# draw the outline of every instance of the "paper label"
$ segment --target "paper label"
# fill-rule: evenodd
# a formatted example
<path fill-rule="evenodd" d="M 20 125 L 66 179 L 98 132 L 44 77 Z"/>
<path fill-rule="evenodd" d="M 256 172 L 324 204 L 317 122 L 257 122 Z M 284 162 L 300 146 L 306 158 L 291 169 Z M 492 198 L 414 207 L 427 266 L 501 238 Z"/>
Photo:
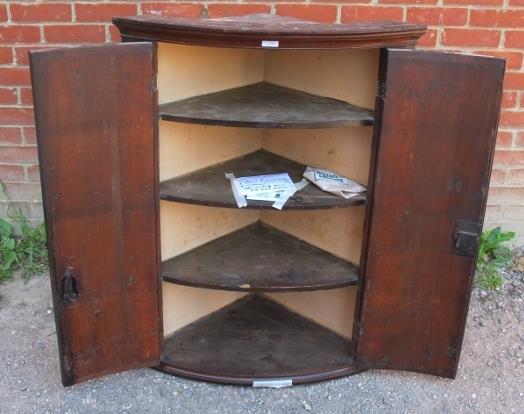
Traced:
<path fill-rule="evenodd" d="M 276 379 L 264 379 L 254 380 L 253 383 L 253 387 L 258 387 L 279 388 L 288 387 L 293 385 L 292 380 L 293 379 L 287 379 L 280 378 Z"/>
<path fill-rule="evenodd" d="M 296 184 L 291 179 L 288 173 L 269 174 L 236 178 L 232 173 L 225 173 L 225 177 L 231 181 L 231 187 L 238 207 L 241 208 L 247 206 L 247 200 L 252 200 L 273 202 L 272 207 L 281 210 L 289 198 L 298 190 L 302 189 L 307 185 L 307 181 L 303 180 Z"/>
<path fill-rule="evenodd" d="M 325 191 L 347 199 L 358 195 L 366 190 L 366 188 L 358 183 L 348 178 L 329 170 L 318 168 L 307 167 L 303 175 L 308 180 L 315 184 L 316 186 Z"/>
<path fill-rule="evenodd" d="M 327 170 L 318 169 L 314 169 L 314 179 L 317 181 L 321 181 L 319 180 L 334 182 L 342 184 L 346 184 L 350 183 L 348 179 L 344 177 Z"/>
<path fill-rule="evenodd" d="M 225 176 L 226 179 L 230 180 L 230 183 L 233 194 L 238 208 L 242 208 L 247 206 L 247 202 L 245 197 L 241 194 L 241 190 L 238 185 L 237 181 L 233 173 L 226 173 Z"/>
<path fill-rule="evenodd" d="M 273 40 L 262 40 L 261 42 L 261 46 L 263 47 L 274 48 L 278 48 L 279 46 L 279 41 Z"/>
<path fill-rule="evenodd" d="M 256 176 L 242 177 L 236 178 L 238 184 L 241 190 L 241 194 L 249 198 L 250 196 L 268 193 L 273 195 L 285 191 L 290 188 L 295 188 L 291 179 L 287 173 L 282 173 L 278 174 L 269 174 Z"/>

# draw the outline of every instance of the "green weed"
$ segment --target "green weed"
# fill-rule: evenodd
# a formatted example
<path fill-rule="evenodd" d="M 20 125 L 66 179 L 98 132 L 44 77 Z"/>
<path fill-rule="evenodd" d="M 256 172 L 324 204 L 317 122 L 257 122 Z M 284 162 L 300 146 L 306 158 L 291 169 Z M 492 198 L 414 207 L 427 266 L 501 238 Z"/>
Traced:
<path fill-rule="evenodd" d="M 15 269 L 17 260 L 16 247 L 16 241 L 13 234 L 12 225 L 0 217 L 0 283 L 10 278 Z"/>
<path fill-rule="evenodd" d="M 0 283 L 11 278 L 15 272 L 20 271 L 22 278 L 26 281 L 33 275 L 38 275 L 44 273 L 48 268 L 45 228 L 43 223 L 36 226 L 31 226 L 27 219 L 20 212 L 11 217 L 12 224 L 4 219 L 0 218 Z M 19 234 L 15 233 L 13 224 L 19 225 Z"/>
<path fill-rule="evenodd" d="M 502 232 L 500 226 L 493 229 L 484 231 L 481 236 L 479 246 L 477 258 L 476 285 L 480 288 L 486 290 L 496 290 L 503 286 L 503 279 L 500 273 L 501 269 L 509 265 L 513 260 L 510 248 L 504 244 L 511 240 L 515 237 L 515 233 L 510 231 L 506 232 Z"/>
<path fill-rule="evenodd" d="M 44 273 L 48 267 L 45 226 L 43 223 L 39 225 L 32 226 L 26 217 L 19 210 L 10 216 L 10 221 L 0 218 L 0 283 L 12 278 L 15 271 L 20 273 L 25 282 L 32 276 Z M 9 201 L 2 181 L 0 179 L 0 199 Z"/>

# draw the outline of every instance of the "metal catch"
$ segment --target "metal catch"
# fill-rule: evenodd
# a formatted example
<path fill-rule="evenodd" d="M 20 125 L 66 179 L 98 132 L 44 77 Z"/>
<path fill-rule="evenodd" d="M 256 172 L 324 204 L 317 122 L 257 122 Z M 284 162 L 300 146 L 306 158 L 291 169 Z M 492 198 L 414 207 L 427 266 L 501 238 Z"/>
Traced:
<path fill-rule="evenodd" d="M 479 243 L 479 239 L 482 228 L 481 224 L 474 222 L 472 222 L 457 220 L 455 224 L 455 228 L 453 234 L 453 254 L 468 257 L 474 257 L 476 256 Z"/>
<path fill-rule="evenodd" d="M 72 301 L 79 296 L 78 288 L 76 279 L 73 274 L 72 268 L 68 267 L 65 271 L 62 277 L 60 285 L 60 297 L 64 300 L 68 301 Z"/>

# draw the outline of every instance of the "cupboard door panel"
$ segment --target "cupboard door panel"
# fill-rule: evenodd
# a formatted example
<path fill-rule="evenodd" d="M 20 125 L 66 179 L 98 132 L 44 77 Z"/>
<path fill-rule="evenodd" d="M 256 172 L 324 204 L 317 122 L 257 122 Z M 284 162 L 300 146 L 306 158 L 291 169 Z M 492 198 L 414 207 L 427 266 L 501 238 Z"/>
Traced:
<path fill-rule="evenodd" d="M 364 272 L 358 308 L 356 356 L 359 364 L 365 367 L 377 367 L 416 371 L 449 377 L 455 377 L 462 341 L 474 270 L 477 237 L 483 221 L 496 136 L 505 61 L 493 58 L 408 50 L 384 50 L 381 57 L 374 162 L 372 169 L 366 233 L 367 243 L 362 260 Z"/>
<path fill-rule="evenodd" d="M 47 229 L 51 279 L 63 384 L 69 385 L 91 378 L 136 367 L 155 365 L 159 361 L 161 332 L 156 223 L 157 217 L 156 190 L 157 185 L 156 106 L 154 51 L 150 43 L 60 49 L 32 53 L 30 58 L 45 218 Z"/>

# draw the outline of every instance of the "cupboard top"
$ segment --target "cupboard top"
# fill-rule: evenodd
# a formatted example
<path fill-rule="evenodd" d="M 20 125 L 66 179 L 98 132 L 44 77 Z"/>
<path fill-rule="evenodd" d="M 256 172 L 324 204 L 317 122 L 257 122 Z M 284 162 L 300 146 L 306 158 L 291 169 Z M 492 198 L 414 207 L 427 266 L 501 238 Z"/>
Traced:
<path fill-rule="evenodd" d="M 193 19 L 157 16 L 114 17 L 113 22 L 118 28 L 124 39 L 133 40 L 159 41 L 207 46 L 250 48 L 316 49 L 370 48 L 392 46 L 414 46 L 419 38 L 424 34 L 426 27 L 422 25 L 402 22 L 388 21 L 360 22 L 345 24 L 326 24 L 267 14 L 252 14 L 253 15 L 227 17 L 212 19 Z"/>

